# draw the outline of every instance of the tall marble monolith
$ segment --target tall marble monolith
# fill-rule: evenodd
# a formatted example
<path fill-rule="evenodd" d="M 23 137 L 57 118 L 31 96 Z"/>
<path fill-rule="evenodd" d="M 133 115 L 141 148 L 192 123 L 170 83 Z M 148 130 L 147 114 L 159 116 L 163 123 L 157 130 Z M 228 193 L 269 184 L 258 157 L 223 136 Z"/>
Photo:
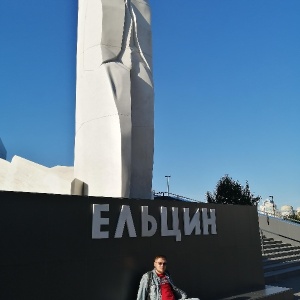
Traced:
<path fill-rule="evenodd" d="M 76 119 L 75 152 L 74 172 L 76 178 L 85 183 L 85 194 L 92 196 L 101 196 L 139 198 L 151 198 L 154 140 L 154 98 L 152 74 L 152 54 L 150 9 L 148 1 L 144 0 L 79 0 L 78 29 L 77 62 Z"/>

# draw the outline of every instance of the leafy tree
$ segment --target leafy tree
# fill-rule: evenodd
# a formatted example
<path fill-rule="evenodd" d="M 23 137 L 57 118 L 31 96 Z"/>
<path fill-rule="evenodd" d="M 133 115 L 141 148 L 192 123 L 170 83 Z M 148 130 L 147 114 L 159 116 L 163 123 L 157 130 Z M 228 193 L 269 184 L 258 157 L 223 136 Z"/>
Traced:
<path fill-rule="evenodd" d="M 209 192 L 206 193 L 206 198 L 208 203 L 227 204 L 250 205 L 257 205 L 261 198 L 260 196 L 255 197 L 250 191 L 249 185 L 247 180 L 244 188 L 239 182 L 234 180 L 226 174 L 219 180 L 213 193 Z"/>

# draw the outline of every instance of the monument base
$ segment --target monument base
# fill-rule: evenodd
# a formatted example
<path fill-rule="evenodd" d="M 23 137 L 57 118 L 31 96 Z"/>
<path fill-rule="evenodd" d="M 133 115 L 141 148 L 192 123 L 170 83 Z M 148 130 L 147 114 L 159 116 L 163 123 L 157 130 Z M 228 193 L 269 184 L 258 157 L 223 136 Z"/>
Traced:
<path fill-rule="evenodd" d="M 10 192 L 0 192 L 1 245 L 0 250 L 0 299 L 42 300 L 47 299 L 135 300 L 141 275 L 153 268 L 153 257 L 158 254 L 165 254 L 168 258 L 168 267 L 176 285 L 185 291 L 190 298 L 211 299 L 218 299 L 265 288 L 262 265 L 258 224 L 256 208 L 247 206 L 218 205 L 175 201 L 139 200 Z"/>
<path fill-rule="evenodd" d="M 74 172 L 73 167 L 57 166 L 50 168 L 41 165 L 20 157 L 18 156 L 14 156 L 11 162 L 5 160 L 0 158 L 0 190 L 22 192 L 40 193 L 59 194 L 71 194 L 71 184 L 74 179 Z"/>

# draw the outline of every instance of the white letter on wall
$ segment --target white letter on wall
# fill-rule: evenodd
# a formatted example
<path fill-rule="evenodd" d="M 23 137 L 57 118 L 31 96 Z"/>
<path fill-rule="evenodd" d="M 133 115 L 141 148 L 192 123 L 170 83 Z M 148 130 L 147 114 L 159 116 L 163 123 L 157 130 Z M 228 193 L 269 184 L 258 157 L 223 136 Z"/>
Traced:
<path fill-rule="evenodd" d="M 101 231 L 101 225 L 109 225 L 109 218 L 102 218 L 101 216 L 101 212 L 104 211 L 109 211 L 109 204 L 93 204 L 93 211 L 92 230 L 92 239 L 97 239 L 108 238 L 109 236 L 109 232 L 107 231 Z"/>
<path fill-rule="evenodd" d="M 178 208 L 172 207 L 172 217 L 173 223 L 172 221 L 173 229 L 168 230 L 167 219 L 167 208 L 165 207 L 161 207 L 161 235 L 164 236 L 176 236 L 176 241 L 181 241 L 181 232 L 179 229 L 179 223 L 178 212 Z"/>
<path fill-rule="evenodd" d="M 200 223 L 200 216 L 199 209 L 197 209 L 192 219 L 190 220 L 189 212 L 189 208 L 185 208 L 183 209 L 184 215 L 184 234 L 186 235 L 190 235 L 195 228 L 195 235 L 199 235 L 201 234 Z"/>
<path fill-rule="evenodd" d="M 122 205 L 122 206 L 118 221 L 115 234 L 115 238 L 121 238 L 123 235 L 125 224 L 127 224 L 128 232 L 130 237 L 137 237 L 135 229 L 131 212 L 130 207 L 126 205 Z"/>
<path fill-rule="evenodd" d="M 143 206 L 141 207 L 142 211 L 141 217 L 142 225 L 142 237 L 149 237 L 153 236 L 156 232 L 157 228 L 157 223 L 154 217 L 148 214 L 148 206 Z M 149 224 L 151 225 L 150 229 L 148 229 L 149 227 L 148 223 Z"/>
<path fill-rule="evenodd" d="M 207 208 L 202 208 L 202 212 L 203 228 L 203 233 L 204 235 L 208 235 L 209 234 L 208 229 L 209 224 L 211 227 L 211 234 L 217 234 L 216 227 L 216 220 L 215 209 L 210 209 L 210 219 L 208 216 Z"/>

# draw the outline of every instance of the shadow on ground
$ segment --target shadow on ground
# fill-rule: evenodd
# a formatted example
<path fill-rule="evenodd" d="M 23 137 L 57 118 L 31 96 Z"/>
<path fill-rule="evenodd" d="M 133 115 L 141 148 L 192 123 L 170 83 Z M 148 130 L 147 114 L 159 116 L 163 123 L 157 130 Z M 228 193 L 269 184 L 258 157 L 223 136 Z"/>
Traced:
<path fill-rule="evenodd" d="M 300 275 L 299 275 L 292 277 L 278 280 L 278 281 L 273 282 L 269 285 L 283 287 L 292 288 L 295 296 L 295 299 L 300 300 Z"/>

